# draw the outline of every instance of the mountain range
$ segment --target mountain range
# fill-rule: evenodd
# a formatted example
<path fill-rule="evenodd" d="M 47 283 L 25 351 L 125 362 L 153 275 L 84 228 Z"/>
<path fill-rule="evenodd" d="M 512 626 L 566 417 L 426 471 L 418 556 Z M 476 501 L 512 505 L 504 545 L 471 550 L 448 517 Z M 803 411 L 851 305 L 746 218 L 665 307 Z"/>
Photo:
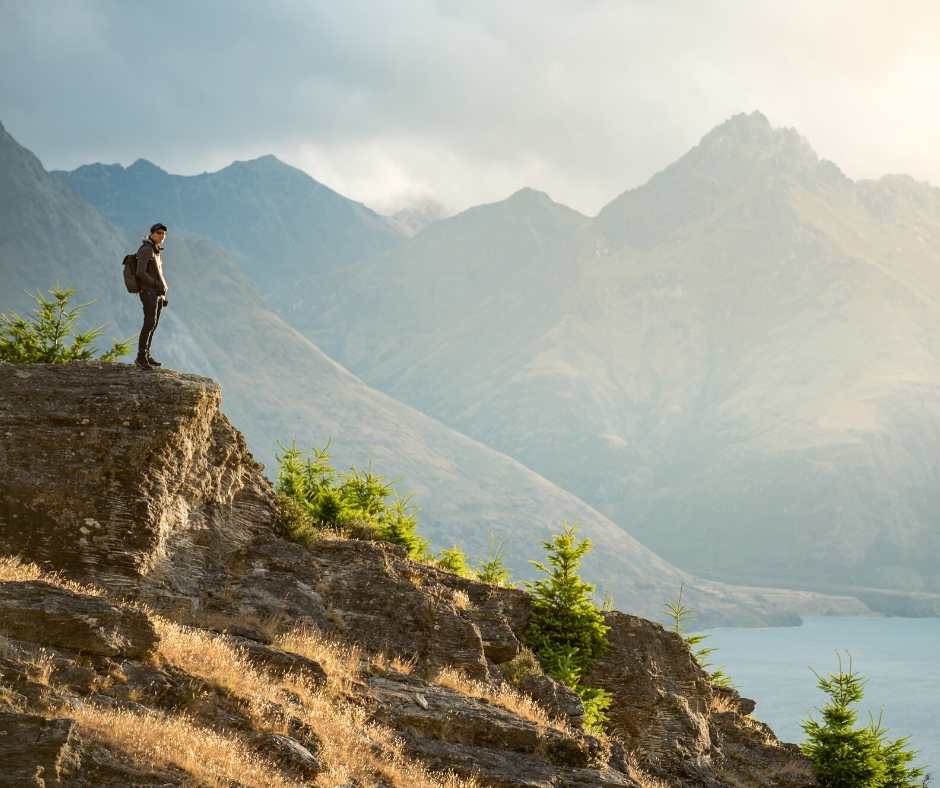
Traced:
<path fill-rule="evenodd" d="M 672 165 L 588 218 L 531 188 L 408 232 L 269 156 L 199 176 L 172 176 L 151 164 L 91 165 L 52 176 L 99 210 L 111 234 L 131 238 L 156 219 L 170 223 L 177 284 L 191 291 L 173 314 L 175 364 L 216 376 L 256 452 L 270 463 L 275 439 L 335 437 L 338 460 L 362 464 L 370 451 L 377 465 L 414 482 L 435 540 L 484 552 L 492 534 L 507 544 L 518 567 L 559 520 L 562 507 L 541 498 L 540 484 L 582 507 L 569 512 L 601 546 L 591 571 L 617 599 L 647 587 L 646 605 L 688 573 L 724 581 L 851 593 L 884 610 L 898 604 L 898 593 L 930 613 L 937 605 L 936 453 L 936 243 L 940 221 L 936 189 L 904 176 L 852 182 L 793 129 L 774 129 L 761 112 L 733 116 Z M 406 412 L 425 445 L 408 464 L 390 426 Z M 512 503 L 517 483 L 507 468 L 516 467 L 533 482 L 525 507 L 541 500 L 538 518 Z M 450 475 L 440 470 L 458 455 L 480 457 Z M 762 595 L 723 586 L 726 604 Z M 350 407 L 346 398 L 354 382 L 369 406 Z M 207 286 L 196 273 L 202 267 L 225 281 Z M 336 370 L 336 381 L 318 388 L 309 381 Z M 704 595 L 693 601 L 710 615 L 718 606 Z M 427 432 L 460 438 L 454 445 L 426 439 Z M 380 401 L 393 415 L 373 416 Z"/>
<path fill-rule="evenodd" d="M 459 543 L 475 559 L 499 550 L 517 575 L 532 576 L 528 560 L 542 554 L 541 544 L 566 521 L 576 522 L 597 547 L 585 562 L 590 578 L 616 601 L 652 616 L 661 615 L 663 601 L 685 583 L 703 622 L 766 623 L 792 622 L 797 614 L 831 609 L 856 612 L 865 609 L 857 600 L 816 594 L 733 587 L 700 579 L 667 563 L 584 502 L 509 457 L 452 430 L 432 418 L 369 386 L 322 352 L 276 312 L 243 269 L 240 250 L 231 255 L 215 241 L 171 230 L 166 267 L 171 288 L 153 350 L 169 367 L 209 374 L 222 383 L 225 411 L 244 426 L 249 443 L 274 476 L 278 442 L 322 446 L 332 439 L 331 454 L 337 468 L 374 466 L 375 471 L 399 480 L 398 489 L 415 494 L 421 527 L 437 548 Z M 48 288 L 54 282 L 75 285 L 80 301 L 95 299 L 87 317 L 107 325 L 107 337 L 132 336 L 138 331 L 140 304 L 123 290 L 119 265 L 125 251 L 136 247 L 135 230 L 117 228 L 62 181 L 46 172 L 37 158 L 0 129 L 0 266 L 6 283 L 0 309 L 24 311 L 30 304 L 25 292 Z"/>
<path fill-rule="evenodd" d="M 763 114 L 737 115 L 707 134 L 695 148 L 644 184 L 617 197 L 593 219 L 579 218 L 544 195 L 528 191 L 432 225 L 406 245 L 360 263 L 345 276 L 339 300 L 296 312 L 294 324 L 367 382 L 508 454 L 580 496 L 660 554 L 687 570 L 726 580 L 858 591 L 863 587 L 939 592 L 938 454 L 940 190 L 902 175 L 853 182 L 794 130 L 773 128 Z M 369 306 L 336 328 L 338 318 L 360 302 Z"/>
<path fill-rule="evenodd" d="M 361 204 L 346 198 L 271 155 L 248 162 L 236 162 L 219 172 L 186 177 L 170 174 L 143 158 L 128 166 L 94 164 L 81 167 L 68 175 L 68 184 L 118 226 L 142 234 L 155 220 L 141 222 L 140 217 L 150 215 L 157 204 L 163 223 L 186 235 L 213 239 L 230 254 L 240 254 L 240 268 L 263 294 L 278 302 L 291 302 L 300 280 L 314 279 L 377 250 L 391 249 L 403 234 L 396 224 Z"/>

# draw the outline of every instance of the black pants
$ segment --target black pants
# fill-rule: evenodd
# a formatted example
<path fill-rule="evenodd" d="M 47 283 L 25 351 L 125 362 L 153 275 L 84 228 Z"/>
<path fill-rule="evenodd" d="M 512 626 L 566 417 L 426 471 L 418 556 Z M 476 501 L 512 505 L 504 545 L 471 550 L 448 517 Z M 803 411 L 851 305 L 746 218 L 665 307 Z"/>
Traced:
<path fill-rule="evenodd" d="M 138 355 L 145 357 L 149 355 L 152 337 L 158 323 L 162 309 L 162 297 L 153 290 L 141 290 L 139 295 L 143 306 L 144 322 L 139 336 Z"/>

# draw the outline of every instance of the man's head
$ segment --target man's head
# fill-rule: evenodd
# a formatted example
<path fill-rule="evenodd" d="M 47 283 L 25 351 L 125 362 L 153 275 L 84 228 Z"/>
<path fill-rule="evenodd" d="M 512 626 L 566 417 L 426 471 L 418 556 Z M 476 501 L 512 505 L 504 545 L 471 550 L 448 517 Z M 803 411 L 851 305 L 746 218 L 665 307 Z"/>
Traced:
<path fill-rule="evenodd" d="M 158 246 L 162 246 L 162 245 L 167 233 L 167 226 L 161 223 L 155 223 L 150 229 L 149 238 Z"/>

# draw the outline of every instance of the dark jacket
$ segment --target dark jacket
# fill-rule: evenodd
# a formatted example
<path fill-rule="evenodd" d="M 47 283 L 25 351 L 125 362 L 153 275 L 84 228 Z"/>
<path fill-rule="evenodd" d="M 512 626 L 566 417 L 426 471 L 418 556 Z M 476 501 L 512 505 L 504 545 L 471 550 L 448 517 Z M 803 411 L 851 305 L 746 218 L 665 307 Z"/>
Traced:
<path fill-rule="evenodd" d="M 160 255 L 161 249 L 157 247 L 151 239 L 147 238 L 143 240 L 136 255 L 137 261 L 136 273 L 141 289 L 152 290 L 163 296 L 167 293 L 167 283 L 164 277 Z"/>

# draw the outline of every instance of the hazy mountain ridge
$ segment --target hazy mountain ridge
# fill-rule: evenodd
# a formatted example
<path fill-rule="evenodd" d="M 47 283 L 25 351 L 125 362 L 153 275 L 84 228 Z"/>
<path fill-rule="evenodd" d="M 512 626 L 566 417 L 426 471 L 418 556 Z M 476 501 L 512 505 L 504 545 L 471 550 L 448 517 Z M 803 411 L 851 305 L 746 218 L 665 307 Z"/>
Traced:
<path fill-rule="evenodd" d="M 385 218 L 363 205 L 342 196 L 307 175 L 269 155 L 251 161 L 235 162 L 219 171 L 192 176 L 172 175 L 143 159 L 126 168 L 119 165 L 85 165 L 70 173 L 52 173 L 98 208 L 111 221 L 135 234 L 144 233 L 153 221 L 163 221 L 176 231 L 213 239 L 232 252 L 244 254 L 241 267 L 261 291 L 282 301 L 296 295 L 297 282 L 311 275 L 324 275 L 335 267 L 396 244 L 402 236 Z"/>
<path fill-rule="evenodd" d="M 699 144 L 648 182 L 617 197 L 592 221 L 532 190 L 438 221 L 408 241 L 314 280 L 290 303 L 274 301 L 281 314 L 364 380 L 538 471 L 591 503 L 647 544 L 695 571 L 759 582 L 858 586 L 859 574 L 886 588 L 940 589 L 928 558 L 936 534 L 930 520 L 934 471 L 911 458 L 930 456 L 935 415 L 930 393 L 939 376 L 935 304 L 940 303 L 938 190 L 902 175 L 855 183 L 815 151 L 795 129 L 774 129 L 762 113 L 738 114 L 705 135 Z"/>
<path fill-rule="evenodd" d="M 366 379 L 571 488 L 659 552 L 696 571 L 738 580 L 855 585 L 940 590 L 931 557 L 937 553 L 935 465 L 937 385 L 940 377 L 937 319 L 940 224 L 937 189 L 898 175 L 855 183 L 815 153 L 794 130 L 774 130 L 759 112 L 727 121 L 678 163 L 611 203 L 593 222 L 574 233 L 577 252 L 534 284 L 500 277 L 497 295 L 449 312 L 447 342 L 433 343 L 399 325 L 399 355 L 373 360 L 362 349 L 388 330 L 377 328 L 387 311 L 375 303 L 334 352 Z M 378 297 L 392 305 L 401 297 L 393 276 L 383 279 L 377 265 L 361 264 L 360 282 L 382 282 Z M 382 272 L 401 270 L 421 259 L 420 243 L 414 242 L 381 261 Z M 447 259 L 451 268 L 472 268 L 477 250 L 454 238 Z M 477 355 L 476 386 L 451 385 L 466 363 Z M 501 326 L 490 335 L 467 330 L 461 343 L 453 326 Z M 511 303 L 532 305 L 523 314 L 501 323 Z M 313 337 L 330 329 L 313 323 L 306 329 Z M 349 300 L 362 296 L 352 284 Z M 526 322 L 539 318 L 538 332 Z"/>
<path fill-rule="evenodd" d="M 503 545 L 506 560 L 518 574 L 529 574 L 528 559 L 541 553 L 540 543 L 566 520 L 578 522 L 598 547 L 588 562 L 588 575 L 631 609 L 658 616 L 663 600 L 684 581 L 693 585 L 690 597 L 702 612 L 702 620 L 756 623 L 793 621 L 795 613 L 833 609 L 858 612 L 865 609 L 854 600 L 733 588 L 719 583 L 700 582 L 654 555 L 589 506 L 513 460 L 459 434 L 368 386 L 327 356 L 274 313 L 237 266 L 216 243 L 175 233 L 165 254 L 171 305 L 163 314 L 153 352 L 170 366 L 213 375 L 222 383 L 226 410 L 240 421 L 256 454 L 271 467 L 276 441 L 296 437 L 301 445 L 322 445 L 331 437 L 337 467 L 364 466 L 373 459 L 376 471 L 401 480 L 399 487 L 416 493 L 423 530 L 439 546 L 461 543 L 473 557 L 485 555 L 495 543 Z M 46 288 L 56 278 L 64 284 L 80 282 L 82 297 L 99 299 L 90 309 L 90 320 L 117 320 L 117 334 L 137 336 L 140 308 L 136 297 L 124 292 L 120 276 L 120 258 L 133 244 L 56 179 L 49 176 L 35 157 L 4 134 L 0 138 L 0 183 L 17 199 L 4 202 L 0 238 L 0 264 L 10 288 L 4 291 L 0 310 L 28 307 L 28 299 L 11 297 L 23 288 Z"/>

